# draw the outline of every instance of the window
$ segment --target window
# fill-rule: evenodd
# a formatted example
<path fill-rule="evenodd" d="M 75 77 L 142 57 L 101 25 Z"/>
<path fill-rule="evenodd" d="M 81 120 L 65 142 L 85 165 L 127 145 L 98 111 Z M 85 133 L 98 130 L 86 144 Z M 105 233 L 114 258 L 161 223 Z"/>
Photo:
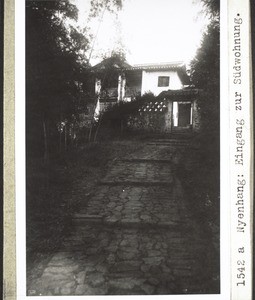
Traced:
<path fill-rule="evenodd" d="M 158 79 L 158 87 L 165 87 L 169 86 L 169 76 L 159 76 Z"/>

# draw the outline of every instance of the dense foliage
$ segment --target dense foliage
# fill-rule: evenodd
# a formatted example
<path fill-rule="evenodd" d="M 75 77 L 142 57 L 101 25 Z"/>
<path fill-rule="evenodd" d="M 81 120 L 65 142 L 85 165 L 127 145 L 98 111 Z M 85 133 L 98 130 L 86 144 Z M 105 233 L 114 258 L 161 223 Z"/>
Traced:
<path fill-rule="evenodd" d="M 113 13 L 117 13 L 122 8 L 123 0 L 93 0 L 95 1 L 91 1 L 91 4 L 90 17 L 95 17 L 101 14 L 106 10 L 107 10 Z"/>
<path fill-rule="evenodd" d="M 78 14 L 77 7 L 67 0 L 61 1 L 26 1 L 26 86 L 27 156 L 44 157 L 45 162 L 49 159 L 50 155 L 59 153 L 64 148 L 75 140 L 76 134 L 74 129 L 77 124 L 78 118 L 78 112 L 80 108 L 86 108 L 87 102 L 94 102 L 91 86 L 93 87 L 91 73 L 90 75 L 88 52 L 93 51 L 92 41 L 92 37 L 87 30 L 78 28 L 75 24 Z M 116 12 L 121 8 L 121 1 L 117 0 L 98 0 L 91 2 L 90 13 L 90 18 L 97 18 L 105 10 Z"/>
<path fill-rule="evenodd" d="M 203 89 L 204 93 L 204 97 L 200 102 L 200 108 L 202 116 L 202 129 L 207 131 L 211 129 L 218 130 L 219 112 L 219 93 L 220 91 L 219 86 L 220 74 L 219 70 L 220 64 L 219 53 L 220 49 L 219 44 L 219 31 L 217 26 L 213 23 L 208 26 L 206 34 L 204 32 L 203 40 L 201 46 L 198 50 L 195 58 L 192 63 L 192 81 L 197 88 Z"/>
<path fill-rule="evenodd" d="M 219 20 L 220 6 L 220 0 L 200 0 L 202 4 L 206 14 L 210 17 L 211 20 Z"/>
<path fill-rule="evenodd" d="M 67 1 L 26 1 L 26 106 L 27 128 L 27 149 L 30 155 L 41 156 L 43 151 L 45 158 L 49 155 L 49 150 L 53 151 L 56 147 L 53 143 L 56 139 L 61 123 L 73 118 L 75 110 L 76 99 L 78 99 L 81 89 L 79 82 L 86 66 L 86 62 L 82 64 L 81 61 L 80 51 L 87 49 L 89 41 L 84 34 L 74 27 L 65 25 L 67 20 L 76 20 L 77 16 L 77 8 Z"/>
<path fill-rule="evenodd" d="M 131 114 L 137 114 L 139 108 L 144 104 L 148 102 L 154 102 L 158 99 L 151 93 L 147 93 L 142 96 L 137 96 L 136 99 L 130 102 L 120 102 L 115 105 L 109 109 L 109 110 L 104 113 L 103 118 L 105 120 L 125 120 L 126 117 Z"/>
<path fill-rule="evenodd" d="M 210 17 L 210 22 L 203 36 L 201 44 L 191 65 L 191 74 L 193 83 L 199 88 L 203 90 L 203 96 L 199 101 L 199 105 L 201 116 L 201 132 L 198 136 L 196 142 L 200 145 L 198 154 L 199 156 L 199 162 L 195 168 L 184 174 L 186 188 L 190 195 L 190 206 L 196 216 L 200 219 L 200 223 L 203 227 L 207 235 L 213 237 L 215 249 L 219 254 L 220 230 L 220 141 L 220 43 L 219 8 L 220 0 L 201 0 L 208 16 Z M 215 284 L 219 284 L 219 272 L 220 268 L 219 261 L 214 265 L 216 277 L 215 275 Z M 185 154 L 189 157 L 189 151 Z"/>
<path fill-rule="evenodd" d="M 220 129 L 220 43 L 219 8 L 219 0 L 201 0 L 207 13 L 210 17 L 210 22 L 203 36 L 201 44 L 197 52 L 196 56 L 191 63 L 191 76 L 193 84 L 197 87 L 203 90 L 203 96 L 199 102 L 199 106 L 201 114 L 201 126 L 202 130 L 200 138 L 205 152 L 208 152 L 208 158 L 213 161 L 219 163 L 219 151 Z"/>

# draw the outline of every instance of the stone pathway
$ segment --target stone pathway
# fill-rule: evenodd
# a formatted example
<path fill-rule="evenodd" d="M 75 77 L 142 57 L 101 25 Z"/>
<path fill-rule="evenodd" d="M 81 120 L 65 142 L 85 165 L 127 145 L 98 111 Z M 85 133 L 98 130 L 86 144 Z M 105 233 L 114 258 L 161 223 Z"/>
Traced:
<path fill-rule="evenodd" d="M 59 252 L 53 254 L 45 266 L 33 280 L 28 283 L 28 295 L 134 295 L 169 294 L 187 294 L 217 292 L 210 290 L 212 273 L 210 261 L 212 261 L 214 253 L 210 243 L 202 234 L 202 230 L 197 227 L 187 206 L 188 199 L 183 190 L 181 180 L 175 176 L 175 167 L 181 159 L 182 148 L 186 146 L 185 142 L 158 140 L 145 144 L 143 149 L 120 160 L 113 162 L 105 178 L 98 182 L 98 190 L 90 198 L 73 218 L 72 228 L 65 240 Z"/>

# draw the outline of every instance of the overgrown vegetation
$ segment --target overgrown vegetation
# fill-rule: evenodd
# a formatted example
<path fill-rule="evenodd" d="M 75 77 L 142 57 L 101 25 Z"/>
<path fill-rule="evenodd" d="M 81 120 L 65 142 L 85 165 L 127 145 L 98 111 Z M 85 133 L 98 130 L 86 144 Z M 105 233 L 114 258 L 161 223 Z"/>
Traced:
<path fill-rule="evenodd" d="M 148 102 L 155 102 L 157 98 L 151 93 L 147 93 L 142 96 L 137 96 L 136 99 L 130 102 L 120 102 L 116 104 L 105 112 L 103 113 L 101 123 L 102 123 L 102 127 L 110 129 L 111 129 L 113 133 L 114 131 L 123 133 L 126 126 L 127 120 L 129 115 L 133 114 L 137 114 L 139 109 L 143 105 Z"/>
<path fill-rule="evenodd" d="M 79 112 L 84 110 L 87 104 L 95 102 L 93 75 L 91 77 L 90 58 L 93 49 L 93 42 L 95 37 L 91 36 L 88 28 L 79 28 L 76 24 L 78 13 L 77 7 L 67 0 L 59 1 L 34 1 L 26 0 L 26 121 L 27 155 L 43 159 L 46 165 L 51 157 L 58 155 L 74 144 L 77 136 Z M 90 18 L 100 18 L 102 12 L 106 10 L 116 14 L 122 5 L 122 0 L 99 0 L 90 2 Z"/>
<path fill-rule="evenodd" d="M 211 234 L 219 252 L 220 201 L 220 53 L 219 40 L 220 34 L 219 17 L 220 1 L 216 0 L 201 0 L 203 6 L 210 18 L 210 22 L 204 35 L 196 56 L 191 64 L 191 75 L 193 84 L 198 88 L 202 88 L 204 97 L 198 101 L 201 115 L 201 132 L 195 137 L 194 144 L 198 146 L 197 154 L 199 163 L 191 169 L 186 171 L 185 179 L 186 187 L 190 195 L 191 203 L 191 208 L 202 226 L 207 223 L 205 230 L 207 234 Z M 186 153 L 187 158 L 190 153 Z"/>
<path fill-rule="evenodd" d="M 210 22 L 205 33 L 204 33 L 201 44 L 197 52 L 196 56 L 191 63 L 191 75 L 192 83 L 198 88 L 202 88 L 204 97 L 200 99 L 198 104 L 200 109 L 201 119 L 201 132 L 197 139 L 201 145 L 201 150 L 204 151 L 205 160 L 214 160 L 214 162 L 219 168 L 220 124 L 220 44 L 219 7 L 220 9 L 219 0 L 201 0 L 207 13 L 210 17 Z"/>
<path fill-rule="evenodd" d="M 148 102 L 154 102 L 158 99 L 151 93 L 147 93 L 142 96 L 136 96 L 136 99 L 130 102 L 118 102 L 99 115 L 97 122 L 94 121 L 89 135 L 90 137 L 87 141 L 91 142 L 102 141 L 119 138 L 132 138 L 132 135 L 141 135 L 141 131 L 140 133 L 132 131 L 132 132 L 128 131 L 127 126 L 127 122 L 129 115 L 136 114 L 141 106 Z"/>

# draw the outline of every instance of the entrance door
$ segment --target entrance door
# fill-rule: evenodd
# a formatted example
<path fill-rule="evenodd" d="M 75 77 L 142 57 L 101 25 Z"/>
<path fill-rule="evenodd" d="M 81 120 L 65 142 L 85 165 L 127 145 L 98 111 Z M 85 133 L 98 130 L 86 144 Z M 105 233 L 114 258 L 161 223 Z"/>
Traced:
<path fill-rule="evenodd" d="M 191 123 L 191 103 L 178 103 L 178 127 L 188 127 Z"/>

